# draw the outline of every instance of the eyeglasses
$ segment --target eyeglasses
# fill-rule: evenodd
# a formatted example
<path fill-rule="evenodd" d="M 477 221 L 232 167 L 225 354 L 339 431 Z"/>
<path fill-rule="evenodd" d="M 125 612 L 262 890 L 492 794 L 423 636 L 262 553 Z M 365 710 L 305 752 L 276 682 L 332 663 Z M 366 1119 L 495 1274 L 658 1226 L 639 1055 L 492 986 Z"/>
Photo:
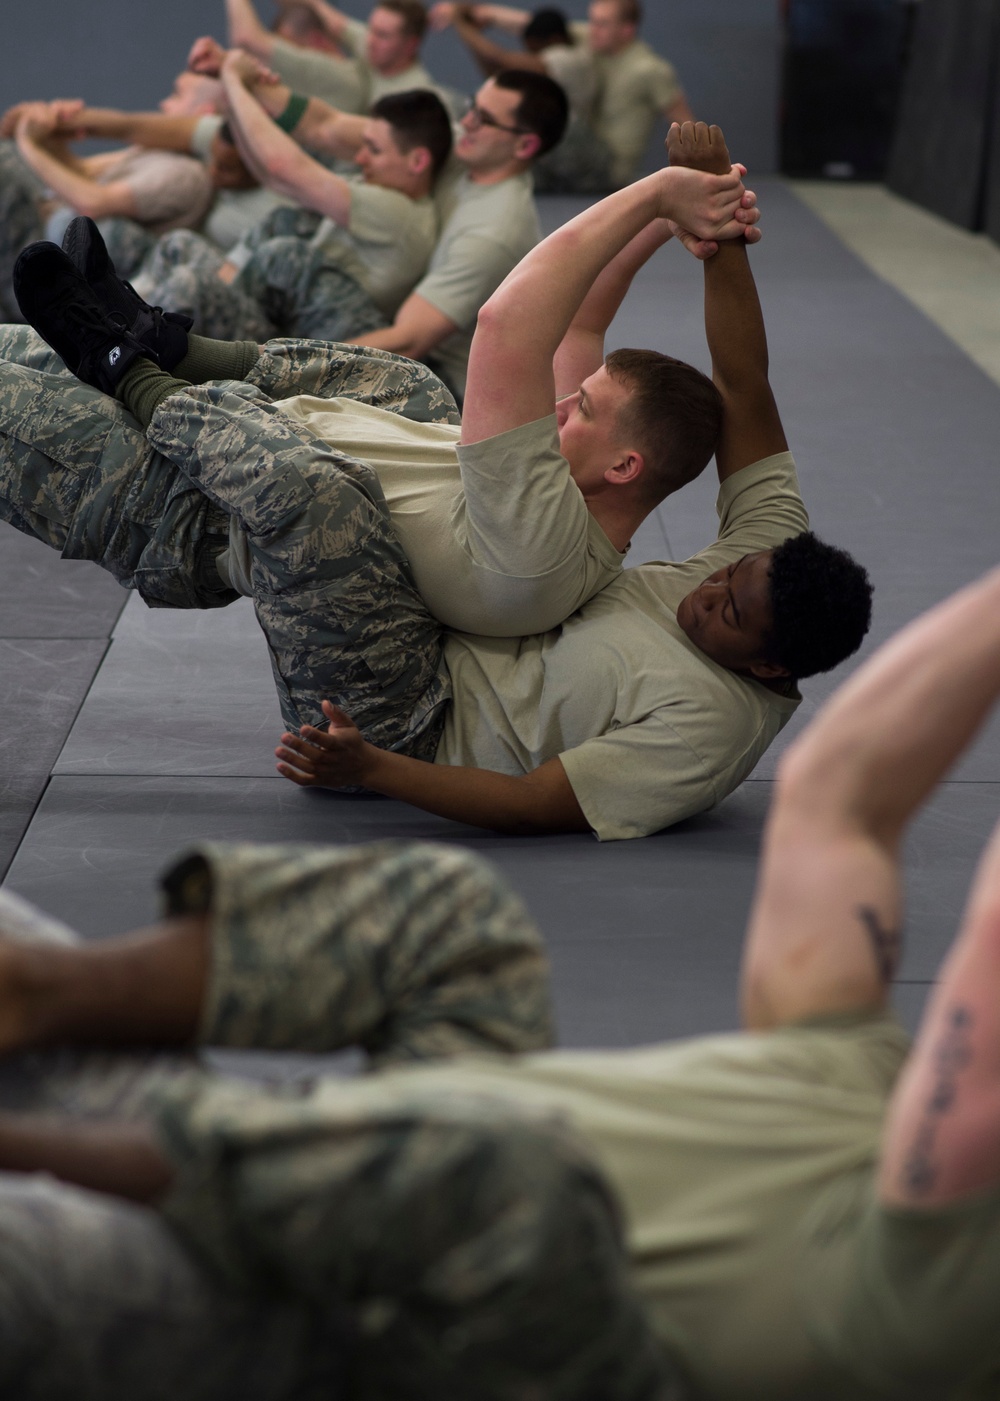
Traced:
<path fill-rule="evenodd" d="M 474 101 L 463 118 L 470 130 L 476 130 L 483 126 L 492 128 L 512 134 L 531 134 L 528 128 L 516 125 L 505 125 L 476 103 Z"/>

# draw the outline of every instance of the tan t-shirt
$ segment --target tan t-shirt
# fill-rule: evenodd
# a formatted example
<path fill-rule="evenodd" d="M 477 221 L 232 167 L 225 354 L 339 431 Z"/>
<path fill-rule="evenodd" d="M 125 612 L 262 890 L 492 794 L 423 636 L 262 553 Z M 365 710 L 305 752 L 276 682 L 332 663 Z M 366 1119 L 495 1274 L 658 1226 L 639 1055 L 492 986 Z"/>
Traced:
<path fill-rule="evenodd" d="M 286 85 L 302 95 L 316 97 L 350 113 L 364 113 L 380 98 L 389 94 L 423 88 L 438 91 L 438 87 L 425 67 L 417 61 L 395 76 L 384 76 L 373 69 L 364 57 L 368 27 L 363 22 L 351 19 L 346 25 L 340 41 L 351 57 L 342 58 L 302 48 L 284 40 L 276 39 L 268 63 Z"/>
<path fill-rule="evenodd" d="M 391 319 L 425 271 L 434 248 L 437 235 L 436 207 L 430 197 L 415 200 L 398 191 L 353 179 L 349 220 L 346 229 L 327 217 L 322 221 L 312 240 L 367 291 L 386 317 Z"/>
<path fill-rule="evenodd" d="M 413 290 L 459 327 L 436 346 L 426 361 L 442 377 L 460 400 L 464 395 L 468 356 L 479 310 L 513 268 L 539 241 L 541 233 L 533 197 L 531 173 L 518 174 L 493 185 L 476 184 L 453 165 L 440 182 L 435 197 L 443 226 L 426 274 Z"/>
<path fill-rule="evenodd" d="M 458 447 L 459 426 L 420 423 L 345 397 L 330 400 L 298 395 L 276 405 L 310 433 L 373 467 L 383 488 L 397 534 L 412 565 L 415 582 L 430 611 L 448 627 L 489 635 L 518 636 L 552 627 L 620 573 L 623 558 L 591 516 L 559 450 L 555 415 L 470 446 Z M 245 537 L 238 531 L 230 550 L 245 550 Z M 239 578 L 239 564 L 228 572 Z"/>
<path fill-rule="evenodd" d="M 131 146 L 102 168 L 96 182 L 101 185 L 122 181 L 128 185 L 135 205 L 135 218 L 154 234 L 160 234 L 174 228 L 196 227 L 208 211 L 214 192 L 206 171 L 200 161 L 180 153 Z"/>
<path fill-rule="evenodd" d="M 313 1143 L 328 1112 L 333 1126 L 352 1111 L 375 1113 L 394 1104 L 495 1103 L 498 1115 L 514 1111 L 541 1122 L 554 1118 L 578 1134 L 614 1187 L 622 1208 L 633 1279 L 656 1335 L 694 1383 L 694 1394 L 715 1401 L 873 1401 L 864 1388 L 835 1388 L 844 1379 L 837 1361 L 811 1327 L 847 1296 L 851 1285 L 850 1257 L 828 1263 L 828 1275 L 817 1278 L 815 1240 L 864 1205 L 870 1192 L 888 1096 L 908 1047 L 906 1034 L 888 1016 L 841 1026 L 796 1027 L 768 1034 L 719 1035 L 619 1051 L 557 1051 L 507 1058 L 465 1058 L 368 1076 L 342 1099 L 343 1080 L 317 1082 L 303 1143 Z M 207 1090 L 196 1121 L 203 1124 L 212 1089 Z"/>
<path fill-rule="evenodd" d="M 612 174 L 616 184 L 624 185 L 635 178 L 656 119 L 681 96 L 682 88 L 675 68 L 641 40 L 636 40 L 616 55 L 595 55 L 597 95 L 592 117 L 594 128 L 611 150 L 613 159 Z"/>
<path fill-rule="evenodd" d="M 807 528 L 808 520 L 798 489 L 793 459 L 785 452 L 743 469 L 723 483 L 719 495 L 720 532 L 716 543 L 684 563 L 648 563 L 623 572 L 557 628 L 542 635 L 512 639 L 449 636 L 444 654 L 453 684 L 453 700 L 435 762 L 523 774 L 559 756 L 576 797 L 595 834 L 602 840 L 644 836 L 717 804 L 744 780 L 799 704 L 799 695 L 784 696 L 715 664 L 689 640 L 676 621 L 676 605 L 707 575 L 750 552 L 770 548 Z"/>
<path fill-rule="evenodd" d="M 577 42 L 571 45 L 559 44 L 552 45 L 538 54 L 548 75 L 562 87 L 568 100 L 571 116 L 579 120 L 586 120 L 590 117 L 596 94 L 597 84 L 594 61 L 585 44 Z"/>

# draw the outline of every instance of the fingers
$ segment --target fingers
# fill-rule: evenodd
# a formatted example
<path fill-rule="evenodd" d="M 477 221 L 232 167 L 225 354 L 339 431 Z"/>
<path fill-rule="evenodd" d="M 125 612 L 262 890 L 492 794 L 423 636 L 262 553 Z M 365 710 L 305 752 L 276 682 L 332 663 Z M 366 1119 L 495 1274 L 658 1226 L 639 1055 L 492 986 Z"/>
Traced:
<path fill-rule="evenodd" d="M 350 717 L 332 702 L 325 699 L 322 704 L 323 713 L 330 722 L 331 727 L 344 728 L 357 729 Z"/>

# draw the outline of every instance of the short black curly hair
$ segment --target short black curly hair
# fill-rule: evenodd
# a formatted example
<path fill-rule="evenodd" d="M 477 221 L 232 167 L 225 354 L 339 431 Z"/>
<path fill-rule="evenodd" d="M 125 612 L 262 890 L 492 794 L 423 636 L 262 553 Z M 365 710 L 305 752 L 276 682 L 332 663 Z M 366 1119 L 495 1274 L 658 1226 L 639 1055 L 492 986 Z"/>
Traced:
<path fill-rule="evenodd" d="M 856 651 L 870 626 L 873 589 L 867 572 L 848 552 L 820 541 L 811 530 L 791 538 L 773 550 L 770 571 L 772 625 L 764 646 L 766 660 L 785 668 L 796 680 L 829 670 Z"/>

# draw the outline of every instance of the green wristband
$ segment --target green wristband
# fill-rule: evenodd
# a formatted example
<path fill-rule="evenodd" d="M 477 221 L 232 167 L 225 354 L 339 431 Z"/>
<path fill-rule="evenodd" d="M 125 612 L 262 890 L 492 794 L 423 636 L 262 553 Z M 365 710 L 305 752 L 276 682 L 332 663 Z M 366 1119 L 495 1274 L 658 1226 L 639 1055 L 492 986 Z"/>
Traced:
<path fill-rule="evenodd" d="M 287 133 L 291 133 L 299 123 L 308 105 L 309 98 L 293 93 L 281 114 L 275 118 L 276 125 Z"/>

